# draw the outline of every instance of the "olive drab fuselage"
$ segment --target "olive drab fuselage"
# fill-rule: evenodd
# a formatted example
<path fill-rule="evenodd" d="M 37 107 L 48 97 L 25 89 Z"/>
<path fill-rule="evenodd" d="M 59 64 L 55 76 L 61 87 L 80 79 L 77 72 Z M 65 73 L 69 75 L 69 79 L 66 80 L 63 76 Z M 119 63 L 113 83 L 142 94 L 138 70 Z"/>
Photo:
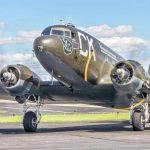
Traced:
<path fill-rule="evenodd" d="M 36 55 L 38 59 L 44 67 L 50 74 L 53 69 L 54 77 L 60 82 L 68 84 L 73 87 L 74 85 L 78 86 L 82 85 L 86 82 L 93 85 L 105 84 L 106 83 L 111 83 L 110 74 L 111 70 L 115 64 L 124 59 L 101 42 L 95 38 L 88 34 L 82 31 L 71 26 L 66 26 L 60 25 L 58 26 L 52 26 L 47 28 L 43 31 L 41 36 L 36 39 L 34 43 L 34 50 Z M 52 54 L 57 60 L 55 62 L 51 60 Z M 45 55 L 49 55 L 49 57 L 45 57 L 42 53 L 48 53 Z M 68 35 L 62 34 L 62 32 L 68 32 Z M 49 66 L 46 66 L 48 62 Z M 39 48 L 42 47 L 42 49 Z"/>

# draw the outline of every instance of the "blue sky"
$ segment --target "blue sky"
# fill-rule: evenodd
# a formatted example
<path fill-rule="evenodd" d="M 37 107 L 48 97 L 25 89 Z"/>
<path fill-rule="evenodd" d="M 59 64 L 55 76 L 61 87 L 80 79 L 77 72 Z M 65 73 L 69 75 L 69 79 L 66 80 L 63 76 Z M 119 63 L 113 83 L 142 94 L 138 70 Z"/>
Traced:
<path fill-rule="evenodd" d="M 126 58 L 139 60 L 139 56 L 145 60 L 149 58 L 150 54 L 150 1 L 146 0 L 145 1 L 139 0 L 127 0 L 123 1 L 119 0 L 94 0 L 90 1 L 86 0 L 78 0 L 74 1 L 70 0 L 57 0 L 53 1 L 47 0 L 20 0 L 22 1 L 16 0 L 11 1 L 9 0 L 0 0 L 0 62 L 5 63 L 4 58 L 6 57 L 2 55 L 14 54 L 14 58 L 16 53 L 28 54 L 32 53 L 32 42 L 35 37 L 46 27 L 53 24 L 60 24 L 59 19 L 64 19 L 68 20 L 74 24 L 78 27 L 82 27 L 85 31 L 89 32 L 107 44 L 121 54 Z M 144 61 L 146 62 L 142 62 L 144 66 L 148 67 L 148 62 Z M 27 61 L 29 58 L 27 54 Z M 22 61 L 19 59 L 15 61 Z M 11 58 L 9 62 L 11 64 Z"/>
<path fill-rule="evenodd" d="M 0 0 L 0 19 L 6 23 L 7 29 L 5 29 L 5 35 L 14 34 L 19 30 L 23 30 L 42 29 L 47 26 L 52 24 L 54 20 L 57 24 L 60 18 L 71 18 L 70 21 L 79 26 L 88 26 L 104 24 L 108 24 L 112 26 L 116 26 L 120 24 L 129 24 L 134 26 L 137 35 L 148 38 L 150 38 L 149 30 L 150 24 L 149 16 L 150 14 L 150 1 L 146 0 L 145 1 L 139 0 L 128 0 L 124 1 L 116 0 L 94 0 L 90 1 L 84 0 L 78 0 L 74 1 L 70 0 L 61 0 L 63 1 L 57 0 L 53 1 L 47 0 L 21 0 L 23 1 L 15 0 L 12 1 L 8 0 L 4 0 L 6 1 Z"/>

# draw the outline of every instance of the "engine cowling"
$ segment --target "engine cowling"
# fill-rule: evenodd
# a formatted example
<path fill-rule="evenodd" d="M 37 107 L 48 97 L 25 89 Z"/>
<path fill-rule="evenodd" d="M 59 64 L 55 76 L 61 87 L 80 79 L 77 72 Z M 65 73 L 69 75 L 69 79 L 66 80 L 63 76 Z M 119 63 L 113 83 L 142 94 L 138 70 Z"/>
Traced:
<path fill-rule="evenodd" d="M 3 88 L 11 94 L 9 95 L 16 96 L 16 97 L 18 100 L 20 95 L 22 97 L 24 96 L 28 94 L 28 93 L 32 93 L 32 91 L 36 91 L 36 87 L 37 89 L 40 85 L 41 80 L 40 79 L 38 76 L 27 67 L 23 65 L 17 64 L 19 65 L 9 65 L 3 68 L 0 73 L 0 80 Z"/>
<path fill-rule="evenodd" d="M 144 82 L 146 77 L 145 76 L 145 72 L 142 66 L 137 62 L 132 60 L 127 60 L 129 61 L 123 61 L 116 64 L 111 73 L 111 79 L 116 90 L 120 92 L 125 93 L 133 94 L 142 89 L 143 85 Z"/>

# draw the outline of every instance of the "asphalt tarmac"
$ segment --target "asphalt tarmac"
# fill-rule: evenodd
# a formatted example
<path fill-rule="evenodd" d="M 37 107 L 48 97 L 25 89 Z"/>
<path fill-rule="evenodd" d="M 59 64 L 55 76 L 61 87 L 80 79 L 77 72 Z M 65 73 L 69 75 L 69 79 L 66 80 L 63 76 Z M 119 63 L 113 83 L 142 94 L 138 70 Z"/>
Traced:
<path fill-rule="evenodd" d="M 7 149 L 20 149 L 24 150 L 28 149 L 32 150 L 36 149 L 61 150 L 102 150 L 106 149 L 117 150 L 141 150 L 145 149 L 150 150 L 150 128 L 147 127 L 144 132 L 138 132 L 132 131 L 132 129 L 128 122 L 122 122 L 116 121 L 118 122 L 100 122 L 92 123 L 88 122 L 80 123 L 45 123 L 40 124 L 37 133 L 28 134 L 23 132 L 22 125 L 18 124 L 0 124 L 0 149 L 4 150 Z"/>
<path fill-rule="evenodd" d="M 0 149 L 5 150 L 11 149 L 12 150 L 17 149 L 21 150 L 30 149 L 34 149 L 63 150 L 101 150 L 106 149 L 106 150 L 110 149 L 119 150 L 135 150 L 139 149 L 141 150 L 145 149 L 150 150 L 150 128 L 148 123 L 145 131 L 141 132 L 137 132 L 133 131 L 131 126 L 128 121 L 115 121 L 113 122 L 84 122 L 52 123 L 39 123 L 38 129 L 36 133 L 25 133 L 23 129 L 22 124 L 0 124 Z M 66 113 L 64 114 L 73 113 L 101 113 L 112 112 L 112 109 L 108 109 L 103 107 L 90 105 L 80 104 L 55 104 L 51 105 L 45 105 L 42 109 L 42 113 L 47 114 L 59 114 Z M 22 114 L 22 105 L 19 104 L 13 101 L 0 100 L 0 115 L 3 116 L 18 115 Z"/>

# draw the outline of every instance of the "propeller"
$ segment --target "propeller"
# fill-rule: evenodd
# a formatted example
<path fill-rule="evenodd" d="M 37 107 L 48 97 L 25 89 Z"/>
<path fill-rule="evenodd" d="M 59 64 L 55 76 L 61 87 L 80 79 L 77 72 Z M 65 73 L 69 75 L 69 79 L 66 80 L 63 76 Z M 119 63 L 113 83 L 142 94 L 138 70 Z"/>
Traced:
<path fill-rule="evenodd" d="M 128 65 L 123 63 L 121 63 L 117 65 L 116 66 L 112 71 L 111 76 L 113 80 L 117 83 L 122 84 L 126 83 L 132 78 L 133 72 L 132 68 Z"/>
<path fill-rule="evenodd" d="M 17 83 L 19 75 L 18 70 L 16 68 L 9 66 L 7 67 L 5 67 L 1 72 L 1 79 L 0 77 L 1 82 L 5 87 L 9 87 L 13 86 Z"/>

